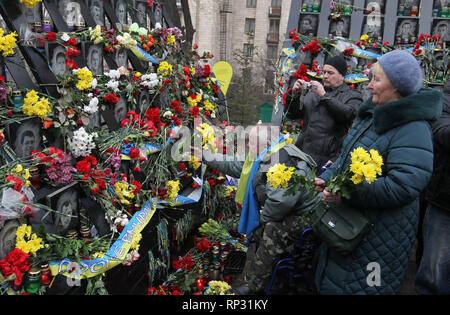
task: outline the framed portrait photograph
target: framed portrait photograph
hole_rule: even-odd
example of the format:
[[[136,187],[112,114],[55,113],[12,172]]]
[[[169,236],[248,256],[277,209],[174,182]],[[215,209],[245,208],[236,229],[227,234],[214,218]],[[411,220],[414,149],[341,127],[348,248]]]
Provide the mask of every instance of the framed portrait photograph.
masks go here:
[[[77,25],[84,20],[82,17],[80,5],[77,1],[65,0],[60,0],[62,1],[58,1],[58,9],[64,20],[67,24],[68,26],[72,26],[73,27]]]
[[[51,69],[56,76],[64,76],[66,69],[66,55],[65,57],[66,52],[66,48],[56,43],[50,43],[46,40],[45,47],[46,51],[46,55],[48,56],[50,62],[49,63]]]
[[[32,24],[36,22],[42,22],[43,18],[42,5],[42,3],[38,3],[32,8],[28,8],[24,5],[26,4],[21,4],[22,11],[24,14],[28,23]]]
[[[9,220],[5,222],[5,224],[1,227],[0,228],[0,260],[4,259],[16,246],[16,231],[20,224],[19,220]]]
[[[162,27],[163,23],[163,8],[154,5],[151,10],[152,12],[152,21],[154,24],[155,25],[159,23]]]
[[[148,27],[147,18],[147,3],[146,1],[142,1],[136,0],[135,2],[136,16],[138,25],[141,27],[147,28]]]
[[[447,42],[450,41],[450,19],[442,20],[437,19],[439,20],[434,20],[432,30],[432,36],[440,35],[442,40]]]
[[[364,20],[361,34],[367,34],[369,38],[378,39],[380,36],[382,39],[384,30],[383,26],[384,24],[384,18],[380,16],[376,15],[369,15],[364,18]]]
[[[88,129],[93,130],[100,130],[101,128],[101,122],[102,124],[100,110],[93,114],[90,114],[89,117],[89,123],[87,127]]]
[[[385,0],[365,0],[365,9],[369,11],[370,12],[369,15],[373,14],[378,15],[384,15],[385,13]]]
[[[114,0],[113,5],[114,11],[116,16],[118,20],[121,25],[125,25],[128,24],[127,5],[126,1],[124,0]]]
[[[87,0],[87,5],[91,14],[92,17],[96,25],[105,26],[105,16],[104,9],[103,0]]]
[[[101,115],[106,123],[107,126],[109,130],[117,130],[121,128],[121,123],[126,117],[126,115],[128,111],[128,105],[125,97],[124,96],[120,96],[119,102],[111,109],[106,110],[101,112]]]
[[[151,101],[149,92],[145,90],[142,90],[139,94],[138,96],[137,103],[138,108],[137,109],[138,113],[143,114],[144,114],[147,109],[150,108],[150,103]]]
[[[65,235],[69,229],[77,229],[79,225],[79,212],[80,206],[79,202],[80,196],[80,188],[78,183],[74,182],[51,193],[46,196],[46,205],[56,212],[48,214],[49,220],[46,221],[48,229],[59,235]]]
[[[14,151],[17,158],[26,159],[30,157],[33,150],[42,150],[42,121],[37,117],[31,117],[24,120],[6,125],[6,136],[9,143],[11,147]]]
[[[120,48],[116,50],[115,55],[115,61],[117,65],[117,67],[124,66],[122,67],[128,68],[129,61],[128,58],[128,50],[124,48]]]
[[[395,36],[396,39],[401,39],[402,42],[405,43],[407,42],[410,43],[414,42],[417,37],[418,29],[418,21],[413,19],[399,19],[397,23],[396,31]]]
[[[312,35],[310,36],[315,36],[317,35],[318,23],[318,15],[308,14],[301,14],[299,20],[299,24],[298,29],[300,34],[307,36]]]
[[[330,34],[334,37],[342,37],[346,38],[349,36],[350,26],[350,17],[348,16],[343,16],[341,19],[333,21],[330,22],[329,34]]]
[[[87,42],[83,42],[83,51],[84,57],[87,63],[87,66],[91,72],[95,75],[101,75],[103,72],[103,49],[101,44],[94,45],[94,44]]]

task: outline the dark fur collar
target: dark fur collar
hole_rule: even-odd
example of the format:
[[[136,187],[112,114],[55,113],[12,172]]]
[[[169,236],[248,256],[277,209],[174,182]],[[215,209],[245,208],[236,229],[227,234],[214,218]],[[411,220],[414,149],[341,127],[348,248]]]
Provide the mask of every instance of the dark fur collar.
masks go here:
[[[443,96],[442,92],[428,88],[423,88],[418,93],[404,97],[396,101],[376,107],[372,102],[372,97],[363,102],[358,112],[358,117],[362,119],[368,116],[374,115],[373,116],[375,131],[379,134],[383,133],[389,130],[409,122],[420,120],[432,121],[437,119],[441,116],[442,110],[442,104]]]

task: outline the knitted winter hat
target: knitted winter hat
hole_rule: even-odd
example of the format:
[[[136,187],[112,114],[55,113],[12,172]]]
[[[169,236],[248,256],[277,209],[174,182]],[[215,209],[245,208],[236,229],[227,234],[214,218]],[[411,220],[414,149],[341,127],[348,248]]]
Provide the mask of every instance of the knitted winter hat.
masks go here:
[[[324,65],[328,65],[332,66],[337,69],[340,74],[344,76],[347,74],[347,64],[345,58],[342,56],[338,55],[327,59],[324,64]]]
[[[422,70],[416,58],[412,56],[412,54],[408,52],[399,50],[394,50],[382,56],[378,61],[391,82],[402,96],[406,96],[417,93],[421,89],[423,85]]]

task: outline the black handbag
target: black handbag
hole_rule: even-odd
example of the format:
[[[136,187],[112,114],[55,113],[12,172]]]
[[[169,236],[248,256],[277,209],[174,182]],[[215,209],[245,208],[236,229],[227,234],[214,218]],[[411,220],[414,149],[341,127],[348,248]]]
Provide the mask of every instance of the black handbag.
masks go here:
[[[328,245],[328,247],[343,255],[349,255],[361,242],[364,239],[372,224],[363,213],[351,207],[344,203],[335,204],[333,203],[319,202],[309,214],[310,223],[314,234]]]
[[[360,211],[343,202],[338,204],[332,203],[328,203],[320,201],[313,206],[308,215],[313,232],[331,248],[342,255],[349,255],[364,239],[372,225],[368,218]],[[341,155],[344,157],[348,155],[353,146],[365,130],[369,129],[372,123],[369,123],[355,136],[345,155]],[[343,164],[339,167],[342,171]]]

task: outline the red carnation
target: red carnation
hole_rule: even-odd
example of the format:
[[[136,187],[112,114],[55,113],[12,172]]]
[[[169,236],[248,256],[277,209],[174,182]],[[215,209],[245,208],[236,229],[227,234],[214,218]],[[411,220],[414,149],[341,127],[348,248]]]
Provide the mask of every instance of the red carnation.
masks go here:
[[[46,37],[49,42],[51,42],[55,41],[57,37],[56,33],[52,32],[50,32],[46,34]]]
[[[135,159],[139,158],[140,152],[140,150],[136,148],[131,148],[130,150],[129,157],[133,159]]]
[[[108,93],[104,98],[105,101],[108,102],[112,103],[113,104],[117,104],[119,101],[119,97],[118,97],[113,93]]]

